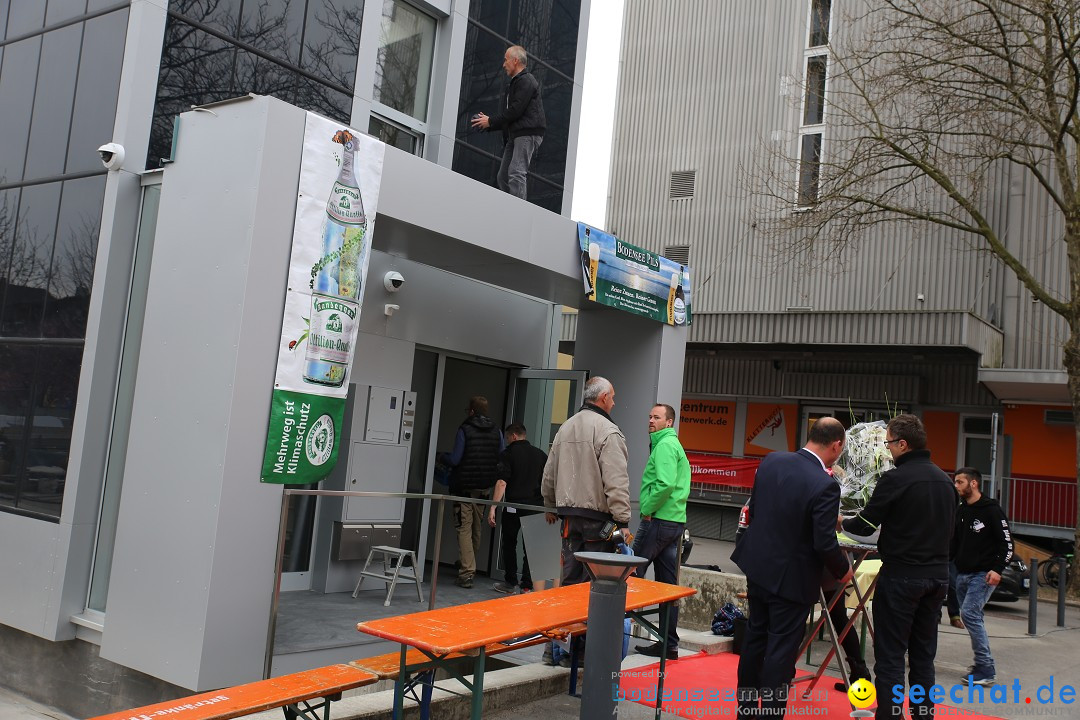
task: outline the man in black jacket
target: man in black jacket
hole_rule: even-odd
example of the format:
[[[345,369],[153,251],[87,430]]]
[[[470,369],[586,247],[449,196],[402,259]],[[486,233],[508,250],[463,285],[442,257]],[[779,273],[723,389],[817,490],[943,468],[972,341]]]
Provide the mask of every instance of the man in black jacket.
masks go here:
[[[878,706],[875,717],[879,720],[897,717],[902,710],[894,701],[894,694],[904,695],[905,653],[908,658],[910,686],[921,686],[925,692],[910,701],[911,717],[932,717],[934,704],[927,695],[934,684],[938,618],[947,587],[949,554],[958,500],[950,478],[930,460],[924,427],[916,416],[902,413],[888,423],[885,443],[897,466],[882,475],[868,504],[856,517],[842,521],[842,530],[852,538],[866,537],[880,527],[879,551],[882,563],[873,600],[875,669]]]
[[[544,506],[541,491],[542,474],[547,460],[546,453],[528,443],[526,427],[520,423],[513,423],[504,430],[507,446],[500,456],[493,500],[525,504]],[[536,513],[507,506],[502,513],[501,551],[505,574],[505,582],[495,584],[494,589],[505,594],[512,594],[518,592],[517,541],[521,526],[521,517]],[[521,592],[530,592],[533,588],[526,546],[523,550],[523,558],[520,587]],[[496,506],[492,505],[488,512],[488,522],[491,527],[496,527]]]
[[[500,430],[488,416],[488,400],[481,395],[470,399],[467,417],[458,429],[452,454],[444,460],[452,467],[449,486],[451,494],[456,496],[489,499],[496,481],[498,456],[505,446]],[[475,551],[479,546],[482,532],[483,506],[473,503],[455,502],[453,508],[459,547],[459,573],[455,585],[471,589],[476,570]]]
[[[546,127],[546,122],[538,81],[527,69],[527,54],[521,46],[513,46],[505,51],[503,67],[510,79],[505,95],[503,109],[489,116],[480,111],[472,119],[472,127],[488,131],[501,130],[504,138],[504,151],[497,179],[498,185],[501,190],[524,199],[527,191],[526,179],[528,167],[534,154],[541,144]]]
[[[965,467],[958,470],[954,477],[955,488],[963,502],[957,510],[953,549],[953,557],[956,567],[956,588],[961,618],[970,636],[975,662],[974,667],[963,678],[968,685],[993,685],[995,681],[995,668],[983,620],[983,607],[1001,580],[1001,575],[1013,555],[1011,534],[1005,514],[997,501],[981,494],[981,474],[977,469]]]

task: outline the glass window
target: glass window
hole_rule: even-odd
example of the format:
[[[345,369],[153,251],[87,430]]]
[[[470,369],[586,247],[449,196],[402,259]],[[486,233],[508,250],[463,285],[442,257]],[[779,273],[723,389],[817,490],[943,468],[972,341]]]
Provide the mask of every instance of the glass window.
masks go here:
[[[798,205],[803,206],[813,205],[817,201],[819,185],[822,139],[822,133],[804,134],[801,139],[801,145],[798,196]]]
[[[296,74],[296,91],[293,104],[346,124],[351,121],[353,96],[329,87],[312,79]]]
[[[31,179],[61,175],[64,171],[76,84],[82,34],[82,22],[64,28],[47,32],[43,36],[37,82],[39,90],[35,95],[24,178]],[[94,151],[87,149],[87,153],[92,155]]]
[[[257,2],[248,2],[243,5],[240,21],[239,32],[235,37],[286,63],[296,65],[299,60],[305,16],[305,5],[304,1],[276,0],[261,0]]]
[[[15,37],[44,28],[46,0],[16,0],[11,3],[8,18],[7,37]]]
[[[811,7],[810,30],[810,47],[817,47],[827,45],[829,41],[829,32],[831,9],[831,0],[812,0]]]
[[[422,121],[426,121],[436,25],[435,20],[398,0],[385,0],[375,72],[374,100],[398,111]]]
[[[27,441],[27,425],[32,387],[35,349],[31,347],[0,343],[0,507],[16,507],[18,500],[18,482],[24,462],[24,457]]]
[[[11,259],[11,252],[13,247],[18,198],[20,190],[17,188],[0,191],[0,317],[2,317],[2,311],[6,292],[9,286],[8,272]]]
[[[574,73],[580,12],[580,3],[573,0],[515,0],[506,37],[511,42],[523,46],[530,56],[530,65],[539,60],[572,79]]]
[[[496,185],[496,181],[500,158],[477,150],[459,141],[455,145],[453,164],[454,171],[485,184]]]
[[[353,90],[364,8],[364,0],[308,0],[302,51],[299,63],[301,68],[316,75],[326,81]]]
[[[104,174],[96,177],[65,181],[63,190],[42,328],[42,335],[46,337],[84,338],[93,278],[106,180]]]
[[[6,33],[9,10],[10,0],[0,0],[0,40],[6,39],[7,35]]]
[[[128,11],[124,9],[85,22],[80,58],[66,169],[68,173],[101,170],[101,165],[95,150],[103,142],[112,137],[127,28]]]
[[[87,0],[48,0],[47,10],[45,22],[46,26],[81,16],[86,13]]]
[[[537,68],[534,73],[541,85],[541,93],[547,124],[543,142],[533,159],[530,172],[540,175],[561,186],[564,182],[567,159],[567,149],[573,88],[572,82],[564,78],[559,74],[547,68]]]
[[[403,150],[411,154],[419,154],[420,138],[413,132],[376,116],[372,115],[369,121],[368,133],[385,143]]]
[[[827,56],[816,56],[808,58],[807,62],[805,99],[803,125],[814,125],[824,123],[824,110],[827,64]]]
[[[37,70],[42,38],[37,36],[4,47],[4,62],[0,72],[0,128],[3,128],[4,141],[0,143],[0,183],[12,183],[22,180],[33,105]]]
[[[42,315],[44,310],[59,206],[61,183],[50,183],[23,188],[20,197],[9,270],[9,284],[6,289],[3,311],[0,317],[0,336],[40,337]]]
[[[502,154],[501,132],[481,132],[471,128],[469,120],[474,113],[482,111],[489,115],[497,111],[502,104],[508,80],[502,67],[506,46],[502,40],[475,25],[470,25],[467,32],[463,68],[456,137],[474,146],[493,153]]]
[[[170,10],[192,20],[199,22],[227,35],[235,37],[239,29],[240,13],[244,0],[170,0],[169,5]]]

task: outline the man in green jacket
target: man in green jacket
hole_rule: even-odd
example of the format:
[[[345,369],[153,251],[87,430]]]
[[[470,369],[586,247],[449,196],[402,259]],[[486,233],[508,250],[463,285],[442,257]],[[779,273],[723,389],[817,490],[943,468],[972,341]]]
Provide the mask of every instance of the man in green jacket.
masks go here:
[[[686,504],[690,491],[691,471],[689,462],[674,430],[675,412],[672,406],[659,403],[650,410],[649,421],[651,452],[643,474],[640,493],[640,522],[633,548],[635,555],[647,558],[654,567],[655,581],[677,585],[679,564],[678,549],[679,538],[683,535],[686,519]],[[637,653],[659,658],[666,649],[668,659],[677,659],[679,638],[677,632],[678,608],[673,605],[669,613],[667,638],[650,645],[637,647]],[[648,564],[638,569],[639,576],[644,577]]]

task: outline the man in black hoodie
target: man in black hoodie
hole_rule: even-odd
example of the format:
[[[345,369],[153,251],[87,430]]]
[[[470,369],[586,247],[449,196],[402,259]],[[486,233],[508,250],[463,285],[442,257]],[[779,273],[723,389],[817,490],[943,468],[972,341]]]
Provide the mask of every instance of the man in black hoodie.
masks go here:
[[[458,429],[452,454],[444,460],[452,467],[449,486],[451,494],[457,496],[489,499],[496,481],[498,456],[505,446],[500,430],[488,416],[488,400],[482,396],[471,397],[467,410],[468,416]],[[455,502],[453,509],[459,547],[459,573],[455,584],[464,588],[471,588],[476,570],[475,549],[479,546],[483,527],[484,507],[476,503]]]
[[[503,432],[508,445],[500,456],[493,500],[497,502],[504,499],[508,502],[544,506],[541,491],[542,474],[547,460],[547,454],[529,443],[525,426],[520,423],[512,423]],[[494,589],[505,594],[518,593],[517,541],[521,528],[521,518],[535,513],[507,506],[502,513],[501,549],[505,573],[505,582],[495,584]],[[533,587],[526,546],[523,550],[523,564],[520,587],[521,592],[531,592]],[[488,525],[496,527],[496,506],[491,505],[488,512]]]
[[[995,684],[995,668],[983,620],[983,607],[1001,580],[1001,574],[1012,557],[1013,547],[1008,521],[998,502],[981,494],[981,474],[977,469],[965,467],[958,470],[954,477],[954,485],[963,502],[958,509],[953,546],[953,558],[957,569],[956,586],[961,618],[970,635],[975,664],[963,679],[966,684],[991,685]]]
[[[473,116],[471,127],[487,131],[501,130],[504,138],[504,151],[497,179],[499,189],[521,198],[525,199],[527,187],[526,181],[528,168],[534,154],[541,144],[546,127],[546,119],[540,94],[539,82],[527,69],[527,53],[521,46],[512,46],[505,51],[503,69],[510,78],[502,109],[490,116],[480,112]]]
[[[948,562],[958,499],[949,476],[931,462],[923,424],[915,415],[900,414],[888,422],[884,443],[897,466],[882,475],[866,507],[856,517],[842,521],[842,530],[852,538],[866,537],[880,527],[879,551],[882,561],[873,602],[875,669],[878,706],[875,716],[878,720],[898,717],[902,711],[893,698],[904,693],[905,654],[908,659],[910,685],[924,688],[919,699],[909,698],[912,718],[932,717],[934,706],[927,691],[935,684],[938,615],[948,587]]]

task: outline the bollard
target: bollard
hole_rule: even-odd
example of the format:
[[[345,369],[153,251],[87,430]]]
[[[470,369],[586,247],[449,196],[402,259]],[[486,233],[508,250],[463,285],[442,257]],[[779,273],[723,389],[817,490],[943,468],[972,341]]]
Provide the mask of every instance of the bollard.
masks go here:
[[[1067,562],[1065,557],[1058,558],[1059,563],[1058,578],[1058,594],[1057,617],[1057,627],[1065,627],[1065,616],[1067,583]]]
[[[1030,569],[1028,621],[1028,629],[1027,634],[1031,636],[1036,635],[1038,596],[1038,560],[1031,557],[1029,565]]]
[[[616,677],[621,667],[621,654],[626,592],[625,580],[638,567],[649,563],[646,558],[611,553],[577,552],[574,557],[584,564],[591,578],[584,666],[585,680],[581,697],[580,720],[617,717]]]

